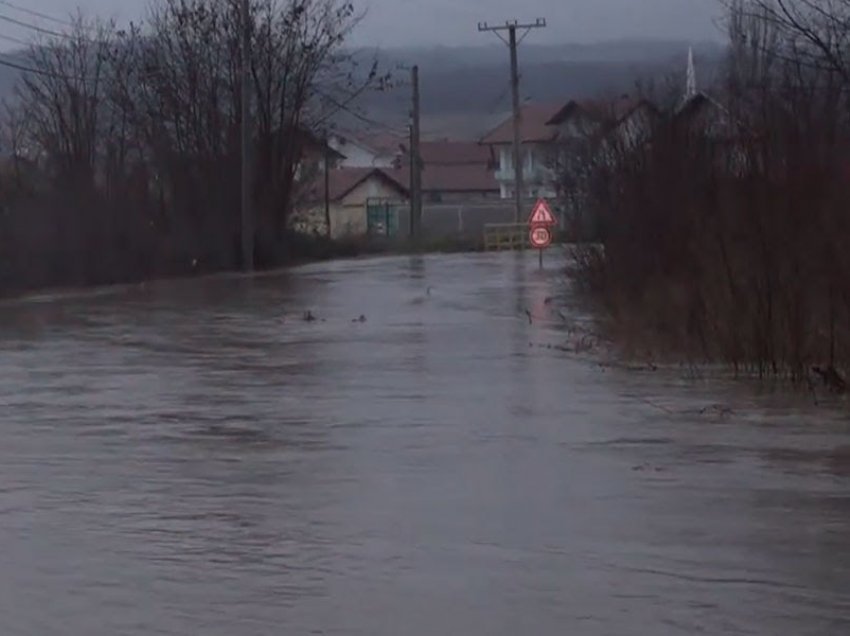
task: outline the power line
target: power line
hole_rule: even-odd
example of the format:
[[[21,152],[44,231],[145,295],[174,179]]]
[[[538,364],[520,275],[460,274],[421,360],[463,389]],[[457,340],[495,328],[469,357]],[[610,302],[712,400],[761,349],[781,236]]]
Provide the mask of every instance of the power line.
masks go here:
[[[337,100],[327,93],[317,89],[316,92],[340,111],[344,111],[362,122],[367,124],[372,127],[381,129],[397,136],[406,136],[406,132],[401,131],[386,124],[370,118],[352,109],[346,104]],[[34,74],[57,79],[61,79],[71,81],[87,81],[87,77],[68,75],[38,68],[7,60],[0,57],[0,65],[17,70],[21,72]],[[18,39],[0,34],[0,39],[9,39],[15,41]],[[0,53],[1,56],[6,54]]]
[[[21,45],[22,46],[30,46],[31,42],[18,38],[10,36],[4,34],[0,34],[0,39]]]
[[[63,38],[72,39],[72,36],[61,32],[48,29],[1,14],[0,15],[0,20],[46,35]]]
[[[422,160],[420,151],[421,143],[420,114],[420,90],[419,69],[418,65],[414,65],[411,70],[412,97],[413,101],[411,116],[410,145],[409,158],[410,162],[410,239],[416,241],[419,237],[422,213]]]
[[[62,79],[72,81],[86,81],[86,78],[67,75],[41,69],[35,68],[0,58],[0,66],[4,66],[10,68],[23,72],[49,77],[56,79]]]
[[[7,0],[0,0],[0,4],[20,12],[45,20],[68,27],[73,25],[72,23],[41,12],[18,5]]]
[[[494,99],[487,109],[487,115],[494,115],[496,111],[500,106],[511,90],[511,82],[506,82],[503,89],[500,93],[496,99]]]
[[[406,136],[406,132],[401,132],[397,129],[395,129],[388,125],[370,118],[352,109],[345,103],[340,102],[327,93],[323,91],[316,89],[317,93],[338,109],[336,112],[343,111],[354,117],[360,121],[374,127],[379,128],[399,136]]]

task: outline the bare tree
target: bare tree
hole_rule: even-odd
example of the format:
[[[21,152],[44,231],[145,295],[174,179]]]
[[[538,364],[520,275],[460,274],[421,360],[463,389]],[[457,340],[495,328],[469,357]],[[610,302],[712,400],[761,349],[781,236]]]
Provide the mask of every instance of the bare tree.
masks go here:
[[[615,161],[590,163],[588,209],[602,218],[607,230],[600,257],[582,262],[578,278],[592,281],[621,325],[637,339],[654,341],[658,346],[705,360],[720,360],[759,374],[786,374],[801,381],[815,364],[830,378],[850,363],[850,309],[846,290],[850,281],[850,261],[843,246],[850,237],[850,227],[843,202],[850,193],[848,179],[850,126],[846,95],[842,23],[848,2],[733,2],[729,13],[730,51],[725,81],[715,88],[715,97],[699,96],[679,107],[661,113],[649,142],[634,150],[609,144]]]
[[[28,52],[29,71],[19,85],[16,103],[5,118],[9,141],[39,157],[49,182],[38,193],[38,212],[16,215],[5,236],[14,237],[16,224],[39,223],[38,243],[45,248],[55,282],[96,282],[203,269],[227,269],[237,262],[239,223],[240,81],[239,0],[160,0],[152,5],[144,22],[119,31],[113,24],[75,17],[72,31],[64,38],[39,42]],[[357,70],[358,62],[341,47],[357,18],[350,3],[333,0],[254,0],[251,4],[251,75],[254,100],[254,193],[262,260],[270,263],[280,259],[287,239],[285,229],[305,144],[316,140],[310,129],[330,116],[329,101],[341,108],[362,91],[381,82],[374,65],[365,74]]]

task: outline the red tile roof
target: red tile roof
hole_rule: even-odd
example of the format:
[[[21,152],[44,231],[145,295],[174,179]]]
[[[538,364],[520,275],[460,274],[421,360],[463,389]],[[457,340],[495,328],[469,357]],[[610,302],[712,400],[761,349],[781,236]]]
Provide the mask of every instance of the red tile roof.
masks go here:
[[[448,165],[430,165],[426,164],[422,173],[422,187],[424,191],[455,192],[499,192],[499,185],[495,178],[494,170],[486,164]]]
[[[643,101],[624,96],[617,99],[591,99],[571,100],[548,121],[546,125],[555,126],[559,125],[575,114],[582,113],[600,121],[616,122],[634,111]]]
[[[343,198],[355,188],[373,176],[388,183],[403,195],[407,195],[407,184],[409,180],[399,181],[397,171],[377,168],[338,168],[330,171],[329,186],[329,197],[331,201],[337,201]],[[315,200],[324,200],[324,175],[322,174],[311,182],[308,191],[308,198]]]
[[[523,143],[546,142],[556,141],[558,135],[557,127],[574,114],[582,113],[600,121],[616,122],[629,114],[643,102],[624,96],[615,100],[599,99],[591,99],[571,100],[565,104],[554,105],[548,104],[529,104],[522,108],[521,139]],[[513,142],[513,127],[512,118],[508,118],[480,141],[484,144],[509,144]]]
[[[494,170],[486,164],[430,165],[423,166],[422,177],[422,188],[424,192],[461,193],[494,193],[499,192],[499,185],[495,178]],[[399,169],[388,171],[394,179],[407,187],[410,181],[409,165]]]
[[[401,136],[397,136],[390,133],[373,133],[364,132],[360,133],[355,133],[349,136],[360,144],[376,152],[395,156],[401,152],[401,146],[407,147],[408,140]]]
[[[552,105],[548,104],[528,104],[521,109],[521,143],[545,142],[552,141],[557,137],[557,129],[546,124],[563,108],[563,104]],[[513,142],[513,120],[511,116],[482,139],[481,144],[508,144]]]
[[[450,193],[489,192],[499,192],[499,185],[495,178],[495,168],[492,150],[489,146],[473,142],[441,140],[421,142],[420,153],[423,161],[422,186],[424,191]],[[405,184],[409,183],[409,162],[405,160],[399,171],[395,171],[395,177]]]
[[[489,165],[493,160],[493,155],[490,147],[476,142],[441,140],[437,141],[423,141],[420,145],[420,155],[425,165],[451,165],[474,164]]]

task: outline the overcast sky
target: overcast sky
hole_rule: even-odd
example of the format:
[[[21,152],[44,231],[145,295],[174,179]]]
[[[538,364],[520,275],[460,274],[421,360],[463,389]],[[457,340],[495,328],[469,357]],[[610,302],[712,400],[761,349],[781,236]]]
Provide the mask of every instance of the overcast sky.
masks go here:
[[[372,0],[354,0],[356,8],[368,12],[355,37],[356,44],[382,46],[439,44],[443,45],[484,44],[495,36],[477,33],[478,21],[497,23],[516,18],[522,21],[532,21],[539,16],[547,19],[549,28],[534,32],[529,41],[540,43],[586,42],[617,38],[646,37],[698,40],[718,38],[719,0]],[[56,17],[66,16],[78,6],[87,12],[124,21],[141,17],[148,0],[0,0],[0,15],[50,28],[51,22],[11,8],[6,2]],[[29,30],[0,19],[0,36],[25,37]]]

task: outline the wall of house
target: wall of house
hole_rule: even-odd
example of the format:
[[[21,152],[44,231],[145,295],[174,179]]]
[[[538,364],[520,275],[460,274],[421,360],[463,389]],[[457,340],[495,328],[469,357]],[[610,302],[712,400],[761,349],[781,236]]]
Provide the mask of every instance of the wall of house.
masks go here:
[[[551,197],[555,196],[551,172],[552,150],[548,144],[523,144],[523,172],[526,197]],[[511,199],[514,195],[514,183],[515,177],[513,165],[513,147],[509,145],[501,145],[499,149],[499,168],[496,174],[496,178],[500,186],[500,198],[505,199]]]
[[[368,229],[367,224],[367,204],[370,199],[379,199],[400,200],[405,198],[400,194],[398,190],[382,179],[373,177],[357,186],[340,201],[334,203],[331,207],[331,237],[337,238],[366,235]]]
[[[367,221],[365,204],[360,204],[346,205],[339,203],[335,203],[331,205],[330,213],[331,215],[331,235],[333,239],[362,236],[367,233]]]
[[[628,148],[633,148],[643,143],[648,139],[652,132],[653,122],[653,114],[648,107],[644,106],[633,111],[628,117],[621,121],[614,131],[616,142],[623,145]]]

